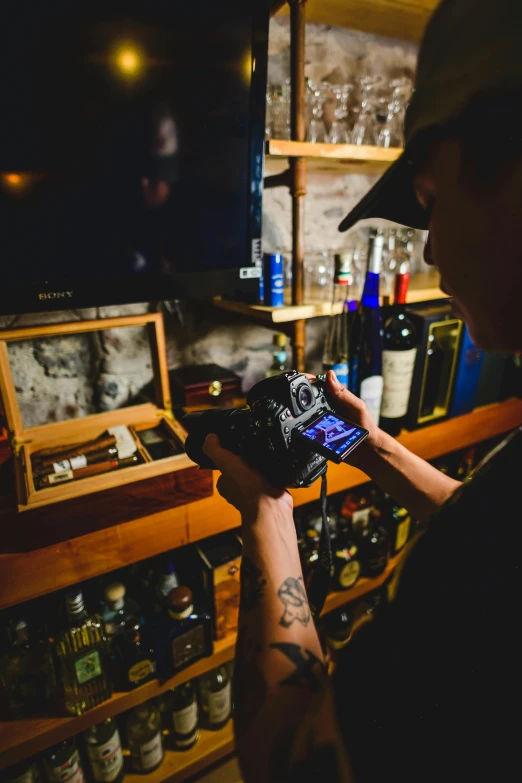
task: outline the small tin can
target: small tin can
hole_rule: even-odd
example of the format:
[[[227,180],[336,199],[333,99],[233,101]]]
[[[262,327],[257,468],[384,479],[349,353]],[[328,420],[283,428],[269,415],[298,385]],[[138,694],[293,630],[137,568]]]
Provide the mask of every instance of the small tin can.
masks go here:
[[[284,273],[283,256],[279,253],[273,253],[271,254],[264,254],[264,301],[265,305],[279,307],[284,305]]]

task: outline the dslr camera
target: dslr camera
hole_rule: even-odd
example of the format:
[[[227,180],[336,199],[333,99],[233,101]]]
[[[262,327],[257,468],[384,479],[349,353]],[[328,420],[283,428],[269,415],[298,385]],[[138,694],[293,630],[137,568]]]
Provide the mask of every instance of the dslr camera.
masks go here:
[[[337,415],[327,400],[323,377],[313,382],[304,375],[295,371],[289,371],[277,376],[266,378],[252,387],[247,396],[247,408],[228,410],[209,410],[187,414],[182,421],[188,433],[185,448],[189,457],[203,468],[217,469],[201,448],[208,434],[216,433],[223,447],[241,456],[261,472],[268,482],[277,487],[288,488],[308,487],[326,471],[328,459],[339,463],[368,436],[365,429]]]

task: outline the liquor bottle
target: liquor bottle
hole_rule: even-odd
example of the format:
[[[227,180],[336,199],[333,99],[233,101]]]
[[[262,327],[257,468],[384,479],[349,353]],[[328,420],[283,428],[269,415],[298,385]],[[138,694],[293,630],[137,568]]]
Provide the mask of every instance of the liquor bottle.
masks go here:
[[[344,648],[351,638],[354,622],[354,615],[352,610],[344,606],[343,608],[329,613],[324,617],[323,624],[323,637],[327,647],[332,657],[335,658],[335,654],[341,649]]]
[[[89,728],[83,733],[91,768],[91,778],[97,783],[120,783],[123,779],[125,773],[121,742],[117,725],[113,719],[109,718]]]
[[[125,586],[119,582],[112,582],[105,588],[104,593],[105,602],[103,604],[101,613],[105,635],[110,645],[114,636],[118,633],[125,631],[127,627],[133,626],[140,616],[140,610],[136,602],[127,596]]]
[[[217,730],[223,727],[228,721],[231,715],[231,683],[225,666],[221,666],[204,675],[199,678],[199,684],[200,704],[205,727],[212,730]]]
[[[141,773],[150,773],[159,767],[164,757],[161,720],[159,710],[150,702],[139,706],[130,713],[127,722],[127,732],[126,732],[131,764],[134,770]]]
[[[271,377],[276,376],[284,372],[288,369],[286,362],[287,362],[287,353],[286,349],[287,343],[287,338],[285,334],[277,333],[273,337],[273,361],[266,373],[266,377]]]
[[[361,537],[359,545],[363,571],[363,575],[369,578],[375,577],[381,574],[385,569],[387,564],[389,551],[389,535],[385,528],[381,523],[381,512],[373,506],[370,513],[370,524]]]
[[[315,528],[307,528],[305,535],[305,545],[307,554],[306,555],[303,573],[305,583],[308,583],[308,580],[313,572],[319,557],[320,536]]]
[[[428,338],[428,347],[426,353],[426,364],[424,380],[424,394],[422,400],[420,413],[421,417],[428,417],[434,415],[441,389],[441,379],[443,375],[446,354],[444,349],[437,340],[436,335],[432,333]]]
[[[38,762],[36,758],[30,758],[2,770],[1,777],[2,783],[40,783],[41,778],[38,766]]]
[[[383,337],[383,393],[379,426],[391,435],[397,436],[403,427],[405,417],[407,412],[414,367],[417,351],[417,337],[415,328],[411,320],[406,315],[402,306],[406,304],[406,296],[410,277],[409,262],[405,261],[400,264],[395,280],[394,304],[399,308],[385,323]]]
[[[166,600],[169,594],[174,588],[178,587],[179,583],[173,564],[168,558],[162,557],[160,560],[160,567],[155,579],[154,587],[157,599],[158,599],[161,606],[165,606]]]
[[[383,388],[382,365],[382,329],[379,299],[379,277],[382,263],[383,243],[383,235],[381,230],[373,230],[370,236],[368,255],[368,266],[362,298],[353,320],[351,332],[350,369],[350,390],[363,400],[374,420],[379,421]]]
[[[54,648],[59,670],[59,678],[61,683],[64,709],[70,714],[79,715],[107,699],[112,695],[112,684],[107,674],[107,662],[106,641],[103,631],[101,619],[98,615],[90,615],[86,613],[82,593],[78,591],[67,593],[66,600],[67,618],[66,623],[67,627],[58,634],[55,641]]]
[[[194,746],[198,740],[200,735],[198,726],[199,718],[197,695],[196,689],[193,683],[189,681],[171,690],[172,699],[170,707],[170,714],[171,720],[170,729],[172,733],[174,747],[178,750],[187,750]]]
[[[340,383],[348,388],[349,376],[349,340],[348,336],[350,301],[349,295],[352,279],[351,260],[348,254],[335,254],[335,263],[332,308],[329,320],[323,356],[323,367],[325,371],[330,369],[334,370]]]
[[[409,539],[411,528],[411,516],[407,509],[397,504],[392,504],[389,512],[387,528],[388,526],[390,545],[390,553],[393,557],[401,551]]]
[[[9,643],[6,652],[0,659],[0,678],[6,698],[8,714],[13,718],[20,718],[44,711],[49,707],[52,684],[52,670],[49,647],[46,639],[40,638],[31,629],[24,618],[20,618],[8,629]]]
[[[357,545],[361,537],[368,530],[370,523],[370,516],[372,505],[372,498],[369,489],[364,489],[362,494],[349,493],[344,497],[341,510],[341,529],[346,536],[352,538]]]
[[[195,609],[192,591],[187,587],[180,585],[171,591],[167,600],[167,615],[158,629],[157,654],[158,672],[162,678],[167,678],[203,657],[211,655],[213,650],[211,617],[209,613]]]
[[[47,750],[43,755],[43,760],[47,778],[49,783],[84,783],[85,779],[85,775],[80,755],[74,738],[70,738]]]
[[[345,528],[332,544],[332,557],[333,561],[332,576],[332,589],[340,591],[349,589],[356,583],[361,573],[361,563],[359,557],[359,549],[355,542],[353,535],[349,535],[347,527]]]
[[[139,619],[135,618],[132,624],[128,624],[125,630],[114,636],[112,644],[113,680],[116,690],[127,691],[133,689],[156,677],[156,660],[154,647],[150,639],[150,635],[147,627],[143,628]]]

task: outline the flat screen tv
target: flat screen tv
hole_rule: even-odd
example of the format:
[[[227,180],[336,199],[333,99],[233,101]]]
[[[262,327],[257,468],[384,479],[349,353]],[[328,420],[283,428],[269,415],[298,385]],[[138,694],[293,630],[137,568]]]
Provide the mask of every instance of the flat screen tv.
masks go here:
[[[70,3],[54,0],[18,0],[3,8],[1,40],[0,202],[0,313],[16,313],[216,294],[255,299],[260,245],[268,12],[268,0],[139,0],[108,0]]]

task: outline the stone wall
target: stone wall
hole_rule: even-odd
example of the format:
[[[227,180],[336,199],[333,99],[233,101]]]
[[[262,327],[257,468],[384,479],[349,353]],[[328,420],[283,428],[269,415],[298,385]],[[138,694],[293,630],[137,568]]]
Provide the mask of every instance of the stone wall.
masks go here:
[[[95,336],[40,340],[11,348],[11,361],[25,426],[79,416],[126,405],[151,378],[152,370],[144,332],[137,334],[127,330],[114,330]],[[217,363],[240,374],[245,391],[262,377],[271,361],[272,331],[202,305],[184,309],[184,325],[173,316],[165,313],[169,368],[189,363]],[[312,81],[326,80],[341,83],[366,70],[392,77],[414,70],[417,50],[413,45],[360,33],[318,25],[307,25],[307,75]],[[353,243],[364,228],[345,234],[338,234],[337,227],[339,220],[372,184],[375,179],[367,176],[309,173],[306,207],[306,246],[308,251],[341,249]],[[291,246],[291,200],[286,188],[265,191],[264,202],[263,246],[265,251],[279,250],[288,253]],[[157,304],[144,303],[126,306],[0,318],[0,328],[143,312]],[[269,82],[282,84],[289,74],[289,26],[287,17],[271,20],[269,52]],[[310,371],[319,370],[326,319],[315,319],[307,325],[307,360]]]

